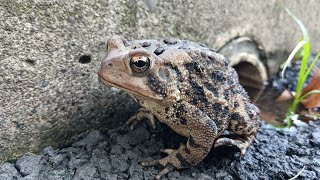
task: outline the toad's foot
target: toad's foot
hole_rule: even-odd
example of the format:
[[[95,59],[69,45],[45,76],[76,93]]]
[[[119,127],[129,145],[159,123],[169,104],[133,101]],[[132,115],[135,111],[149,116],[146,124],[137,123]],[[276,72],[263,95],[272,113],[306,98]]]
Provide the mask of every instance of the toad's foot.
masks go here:
[[[176,169],[180,169],[189,167],[197,164],[203,160],[210,150],[213,140],[211,143],[209,138],[208,142],[210,142],[205,144],[200,144],[200,142],[192,138],[189,138],[187,145],[181,144],[180,145],[179,149],[165,149],[160,151],[168,154],[168,156],[164,158],[157,160],[145,161],[141,162],[142,167],[143,166],[151,166],[162,165],[164,168],[159,174],[155,176],[155,179],[161,179],[161,177],[167,174],[173,170]]]
[[[192,165],[189,163],[184,159],[183,158],[179,152],[180,151],[185,149],[185,145],[181,143],[179,149],[164,149],[160,151],[169,155],[168,156],[164,158],[157,160],[146,161],[142,161],[141,164],[143,166],[153,166],[160,165],[164,166],[164,168],[159,174],[155,176],[155,179],[161,179],[161,177],[167,174],[175,169],[180,169],[187,165]]]
[[[253,140],[254,136],[241,137],[240,135],[239,139],[233,139],[226,137],[224,137],[217,139],[214,145],[214,147],[223,146],[233,146],[237,147],[240,151],[242,157],[245,154],[246,150]]]
[[[148,110],[144,108],[139,108],[138,112],[135,115],[128,119],[129,120],[125,123],[128,125],[129,125],[131,130],[133,130],[136,125],[140,122],[145,119],[147,119],[147,121],[148,125],[154,129],[156,129],[155,118],[155,116]]]

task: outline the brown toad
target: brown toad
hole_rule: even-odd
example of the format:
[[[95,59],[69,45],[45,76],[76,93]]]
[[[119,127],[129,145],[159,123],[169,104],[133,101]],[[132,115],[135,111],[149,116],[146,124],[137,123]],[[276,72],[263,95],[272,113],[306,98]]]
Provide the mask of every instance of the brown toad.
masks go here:
[[[128,121],[132,126],[146,117],[155,128],[154,121],[155,117],[172,128],[177,133],[188,138],[187,143],[182,145],[177,149],[166,149],[162,151],[169,155],[159,160],[155,160],[141,163],[145,167],[160,164],[165,167],[156,178],[159,178],[175,168],[179,169],[192,166],[202,161],[209,152],[211,148],[223,145],[237,146],[243,155],[247,148],[252,142],[256,132],[259,119],[259,110],[250,102],[246,92],[240,84],[235,70],[229,66],[226,58],[203,45],[188,41],[171,39],[167,39],[163,41],[151,40],[140,40],[128,41],[119,36],[114,36],[107,42],[107,56],[102,62],[99,74],[101,80],[104,84],[113,86],[122,89],[130,94],[142,107],[139,112]],[[226,130],[232,132],[231,136],[218,137]]]

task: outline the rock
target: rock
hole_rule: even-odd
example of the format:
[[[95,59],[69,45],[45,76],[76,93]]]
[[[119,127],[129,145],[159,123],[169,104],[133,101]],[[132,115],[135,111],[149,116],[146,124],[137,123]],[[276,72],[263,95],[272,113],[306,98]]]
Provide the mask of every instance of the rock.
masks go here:
[[[38,174],[41,167],[40,160],[43,157],[40,155],[33,155],[29,154],[31,155],[24,155],[20,158],[19,158],[15,164],[18,170],[22,176],[35,175],[37,175]]]
[[[312,138],[311,142],[313,146],[315,146],[320,147],[320,132],[318,131],[312,133]]]
[[[142,127],[137,127],[139,128],[132,130],[134,131],[129,131],[129,133],[122,136],[118,136],[117,139],[117,143],[123,147],[123,148],[128,149],[130,148],[130,146],[138,144],[143,142],[150,138],[150,134],[146,129]]]
[[[129,168],[129,164],[127,162],[127,157],[124,155],[115,156],[117,155],[111,155],[111,172],[114,173],[120,173],[125,171]]]
[[[110,180],[118,180],[118,178],[117,174],[106,174],[108,175],[104,176],[105,179]]]
[[[43,149],[43,154],[46,155],[50,156],[50,157],[54,156],[55,152],[52,146],[49,146]]]
[[[168,178],[171,179],[177,179],[181,177],[180,172],[176,171],[174,171],[174,172],[167,175]]]
[[[87,163],[89,164],[85,164],[82,166],[78,167],[75,171],[75,176],[74,174],[73,179],[77,180],[78,179],[95,179],[97,177],[98,177],[98,173],[96,167],[91,163]],[[98,178],[97,179],[98,180]]]
[[[89,157],[87,156],[85,157],[84,158],[78,157],[80,158],[74,158],[70,159],[69,164],[70,169],[71,169],[73,170],[78,168],[88,163],[89,161],[86,157]]]
[[[62,166],[66,166],[67,164],[67,162],[65,161],[67,157],[67,154],[58,154],[49,158],[49,161],[53,168],[57,168]]]
[[[217,172],[216,175],[216,179],[229,180],[233,180],[232,176],[228,173],[225,171],[221,170]]]
[[[214,180],[214,178],[206,174],[202,173],[198,176],[197,180]],[[219,177],[220,179],[220,176]],[[218,177],[217,178],[218,180]]]
[[[110,174],[111,170],[111,166],[109,161],[105,156],[103,159],[99,158],[101,159],[90,160],[95,166],[95,168],[96,166],[98,171],[101,175],[102,178],[105,174],[106,175]]]
[[[92,131],[84,138],[79,141],[78,141],[71,145],[74,147],[86,147],[86,150],[90,152],[92,150],[92,146],[96,144],[100,141],[106,138],[105,137],[105,136],[98,131],[97,130],[93,130],[95,131]]]
[[[3,163],[5,164],[0,164],[0,180],[14,180],[20,178],[21,176],[20,174],[14,166],[13,164],[7,163]]]
[[[148,167],[143,167],[138,163],[142,160],[153,160],[166,156],[158,151],[163,147],[170,148],[172,144],[166,141],[175,142],[177,145],[185,140],[164,126],[159,126],[156,131],[143,127],[138,127],[133,131],[129,131],[125,125],[120,127],[109,131],[110,137],[106,138],[101,132],[93,131],[85,136],[75,138],[77,141],[72,146],[61,149],[53,149],[47,146],[43,151],[43,155],[37,155],[27,154],[18,159],[15,165],[10,163],[0,164],[0,180],[5,179],[46,179],[50,180],[63,179],[151,179],[162,170],[162,166]],[[300,139],[316,138],[319,125],[298,127],[295,134],[289,133],[284,133],[280,130],[269,127],[263,123],[253,144],[249,148],[244,156],[240,156],[237,150],[233,151],[231,147],[221,147],[212,150],[204,161],[193,167],[180,170],[174,170],[162,179],[181,179],[186,180],[199,179],[215,179],[222,180],[245,179],[289,179],[293,177],[304,167],[306,168],[298,178],[305,179],[317,179],[320,175],[320,154],[319,147]],[[134,142],[133,138],[138,138]],[[90,151],[87,150],[90,145]]]
[[[74,175],[69,173],[67,169],[52,169],[54,170],[46,171],[42,172],[39,177],[38,179],[53,180],[68,179],[72,179],[72,175]]]

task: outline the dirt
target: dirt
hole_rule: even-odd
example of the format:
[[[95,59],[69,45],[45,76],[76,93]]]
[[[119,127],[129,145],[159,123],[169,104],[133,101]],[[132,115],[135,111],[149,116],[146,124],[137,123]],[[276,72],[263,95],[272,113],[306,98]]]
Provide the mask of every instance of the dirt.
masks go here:
[[[74,137],[75,141],[72,146],[59,149],[55,149],[50,146],[45,148],[40,156],[28,153],[19,158],[16,162],[8,162],[0,165],[0,180],[17,179],[21,180],[30,179],[45,179],[49,180],[66,179],[98,179],[106,179],[110,180],[123,179],[152,179],[161,169],[161,167],[142,167],[138,162],[142,160],[151,159],[155,159],[165,156],[158,151],[162,148],[175,147],[181,142],[185,142],[186,139],[176,134],[165,125],[159,124],[156,130],[149,129],[145,123],[143,123],[131,132],[126,125],[110,130],[100,131],[96,130],[91,132]],[[189,168],[172,172],[162,179],[206,179],[204,180],[215,179],[231,180],[236,179],[288,179],[293,177],[297,174],[304,168],[298,179],[319,179],[320,175],[320,123],[312,123],[294,127],[289,130],[278,130],[262,122],[261,127],[252,146],[248,149],[246,155],[241,157],[238,151],[231,147],[223,147],[212,150],[205,160],[196,166]]]

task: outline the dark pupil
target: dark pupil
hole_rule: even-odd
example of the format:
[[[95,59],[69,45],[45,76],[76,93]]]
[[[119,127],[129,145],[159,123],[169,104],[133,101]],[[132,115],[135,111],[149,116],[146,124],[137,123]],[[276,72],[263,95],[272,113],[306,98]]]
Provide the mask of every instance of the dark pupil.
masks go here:
[[[142,60],[137,60],[139,61],[135,61],[134,64],[136,67],[140,67],[140,68],[145,66],[146,64],[146,62]]]

